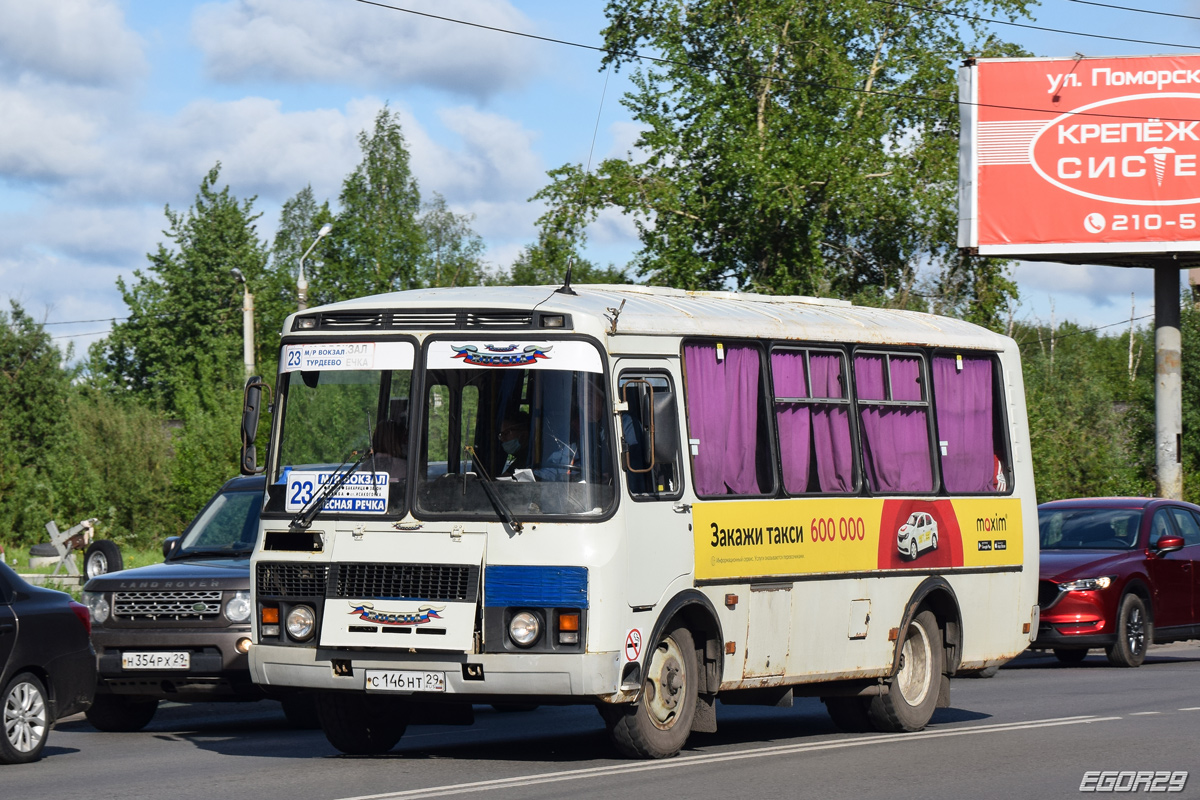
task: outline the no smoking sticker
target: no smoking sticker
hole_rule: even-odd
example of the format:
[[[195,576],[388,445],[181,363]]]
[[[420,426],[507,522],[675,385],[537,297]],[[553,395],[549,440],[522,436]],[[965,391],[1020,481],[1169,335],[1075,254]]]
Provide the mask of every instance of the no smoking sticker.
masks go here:
[[[639,629],[630,629],[625,640],[625,657],[627,662],[637,661],[640,656],[642,645],[642,635]]]

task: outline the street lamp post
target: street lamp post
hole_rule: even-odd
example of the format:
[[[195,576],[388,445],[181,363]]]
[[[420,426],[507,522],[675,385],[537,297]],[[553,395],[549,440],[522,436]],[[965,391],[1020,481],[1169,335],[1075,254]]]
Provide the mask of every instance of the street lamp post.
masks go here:
[[[321,240],[331,232],[332,228],[331,223],[326,223],[319,231],[315,240],[300,258],[297,284],[298,310],[303,311],[307,309],[307,299],[308,283],[305,276],[304,269],[304,262],[308,256]]]
[[[254,335],[254,296],[249,292],[248,283],[244,276],[238,268],[231,268],[231,274],[243,285],[243,354],[246,379],[255,374]]]

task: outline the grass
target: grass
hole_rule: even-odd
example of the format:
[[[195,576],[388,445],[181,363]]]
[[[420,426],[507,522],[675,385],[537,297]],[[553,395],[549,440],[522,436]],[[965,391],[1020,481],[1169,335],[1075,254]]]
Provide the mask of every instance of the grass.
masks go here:
[[[20,574],[53,575],[56,565],[30,567],[28,549],[24,547],[18,548],[5,546],[0,542],[0,549],[4,550],[6,563]],[[121,548],[124,570],[163,562],[161,548],[142,549]],[[82,586],[74,583],[71,576],[67,573],[65,567],[61,567],[54,579],[47,580],[44,585],[70,594],[74,599],[79,600]],[[76,565],[82,574],[83,558],[83,551],[77,551],[74,555]],[[66,579],[62,581],[56,579],[60,577]]]
[[[30,568],[28,549],[23,547],[19,548],[6,546],[0,542],[0,547],[5,553],[6,563],[16,571],[23,574],[44,574],[48,575],[54,572],[55,565],[34,568]],[[163,558],[161,548],[137,549],[122,547],[121,551],[123,562],[123,569],[129,569],[162,562]],[[78,551],[74,554],[76,566],[82,571],[83,551]],[[65,573],[65,567],[59,570],[60,575]]]

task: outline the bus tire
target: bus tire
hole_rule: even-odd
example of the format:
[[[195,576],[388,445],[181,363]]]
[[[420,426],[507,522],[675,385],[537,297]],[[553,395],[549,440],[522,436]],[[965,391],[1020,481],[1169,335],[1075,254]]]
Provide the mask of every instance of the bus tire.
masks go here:
[[[667,758],[679,754],[689,735],[696,706],[699,671],[692,634],[681,624],[677,622],[662,635],[648,659],[641,696],[637,703],[626,706],[610,706],[603,709],[610,736],[616,748],[625,756],[635,758]]]
[[[832,696],[821,698],[831,719],[838,730],[845,733],[859,733],[874,730],[869,714],[868,708],[871,698],[850,696]]]
[[[321,728],[331,745],[343,753],[350,755],[382,755],[393,749],[405,732],[409,715],[406,705],[393,699],[351,693],[321,692],[316,695],[316,704]]]
[[[924,610],[911,620],[901,642],[900,667],[889,685],[887,694],[872,697],[868,707],[868,714],[873,725],[877,730],[887,732],[909,732],[923,729],[931,718],[937,703],[944,662],[944,649],[938,621],[932,611]]]

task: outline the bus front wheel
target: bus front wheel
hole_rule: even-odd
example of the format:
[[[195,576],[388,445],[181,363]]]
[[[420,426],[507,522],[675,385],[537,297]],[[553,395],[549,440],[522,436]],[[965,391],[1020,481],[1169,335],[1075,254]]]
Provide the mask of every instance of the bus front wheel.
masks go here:
[[[349,693],[321,692],[316,695],[316,707],[321,727],[331,745],[343,753],[350,755],[381,755],[393,749],[405,732],[409,717],[407,705],[397,699]]]
[[[637,703],[627,706],[607,706],[602,709],[614,745],[625,756],[638,758],[666,758],[676,755],[686,742],[691,729],[697,701],[698,668],[693,638],[687,628],[677,624],[662,636],[648,659],[641,697]]]
[[[888,732],[919,731],[927,725],[936,707],[943,668],[944,652],[941,633],[935,616],[930,610],[925,610],[915,616],[909,624],[901,644],[900,666],[885,694],[873,697],[867,709],[872,723],[877,730]]]

